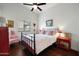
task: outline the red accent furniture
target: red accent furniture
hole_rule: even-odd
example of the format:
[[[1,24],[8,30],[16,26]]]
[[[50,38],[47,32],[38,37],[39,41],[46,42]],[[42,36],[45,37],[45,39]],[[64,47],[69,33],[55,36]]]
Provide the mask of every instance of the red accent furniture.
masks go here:
[[[71,38],[58,37],[57,40],[57,47],[62,48],[68,50],[71,48]]]
[[[9,55],[9,41],[8,28],[6,27],[0,27],[0,55],[7,56],[5,55]]]

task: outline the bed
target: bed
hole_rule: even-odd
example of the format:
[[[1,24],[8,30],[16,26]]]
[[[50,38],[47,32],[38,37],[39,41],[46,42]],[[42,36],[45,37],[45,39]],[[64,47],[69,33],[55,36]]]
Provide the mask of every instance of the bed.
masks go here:
[[[37,55],[45,49],[51,45],[56,42],[56,38],[54,34],[53,36],[42,34],[26,34],[22,33],[22,35],[21,35],[23,43],[26,47],[27,48],[29,49],[29,52],[30,50],[33,55]]]

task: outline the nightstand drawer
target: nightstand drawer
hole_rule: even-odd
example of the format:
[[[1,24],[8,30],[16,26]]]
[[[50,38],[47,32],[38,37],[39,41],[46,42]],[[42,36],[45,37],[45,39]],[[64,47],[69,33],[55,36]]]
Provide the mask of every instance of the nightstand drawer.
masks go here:
[[[62,48],[68,50],[71,48],[71,39],[69,39],[57,38],[57,47]]]

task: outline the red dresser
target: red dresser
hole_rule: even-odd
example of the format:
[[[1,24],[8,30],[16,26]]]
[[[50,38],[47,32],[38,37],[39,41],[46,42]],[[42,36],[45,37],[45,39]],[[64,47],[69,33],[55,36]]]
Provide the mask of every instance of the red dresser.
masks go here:
[[[7,56],[5,55],[9,55],[9,41],[8,28],[6,27],[0,27],[0,55]]]

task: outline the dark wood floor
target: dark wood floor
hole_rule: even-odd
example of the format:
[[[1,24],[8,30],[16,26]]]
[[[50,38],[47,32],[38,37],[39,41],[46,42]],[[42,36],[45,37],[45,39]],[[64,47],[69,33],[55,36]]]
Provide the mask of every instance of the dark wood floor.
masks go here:
[[[40,56],[79,56],[79,52],[73,50],[69,50],[69,51],[59,48],[58,49],[55,45],[55,47],[51,46],[49,47],[37,55]],[[32,56],[32,55],[27,49],[23,49],[23,47],[19,45],[15,44],[11,46],[10,49],[10,56]]]
[[[25,56],[26,55],[24,51],[23,50],[20,45],[16,44],[12,44],[10,47],[10,56]]]

